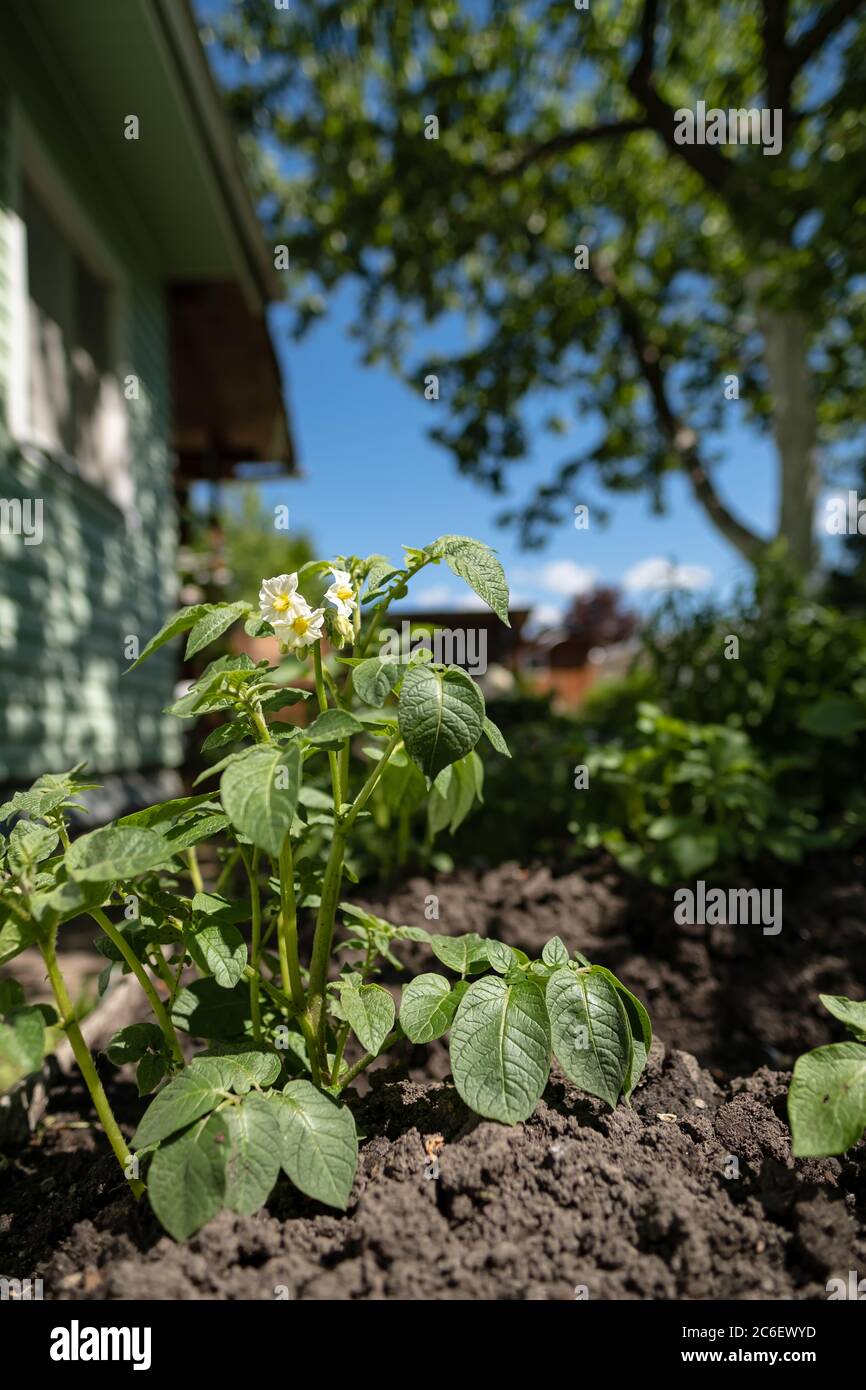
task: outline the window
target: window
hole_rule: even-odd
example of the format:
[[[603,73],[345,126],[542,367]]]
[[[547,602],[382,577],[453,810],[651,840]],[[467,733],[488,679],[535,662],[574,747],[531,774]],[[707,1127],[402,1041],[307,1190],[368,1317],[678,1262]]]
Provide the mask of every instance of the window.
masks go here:
[[[12,218],[12,362],[10,420],[13,436],[22,449],[35,448],[72,470],[109,497],[130,519],[135,514],[133,481],[130,473],[128,412],[123,393],[122,334],[127,289],[125,267],[105,242],[19,107],[14,111],[18,198]]]
[[[111,286],[94,274],[73,248],[28,181],[24,181],[22,203],[28,271],[27,296],[27,416],[31,441],[50,452],[68,455],[87,479],[99,485],[106,483],[106,420],[111,411],[116,384],[112,369],[111,334]]]

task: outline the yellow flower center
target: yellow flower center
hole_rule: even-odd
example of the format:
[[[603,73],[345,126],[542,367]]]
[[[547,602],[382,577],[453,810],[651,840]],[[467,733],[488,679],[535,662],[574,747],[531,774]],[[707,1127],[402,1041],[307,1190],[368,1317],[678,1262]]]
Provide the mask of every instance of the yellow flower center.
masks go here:
[[[340,600],[345,601],[353,598],[353,591],[351,587],[345,585],[337,588],[337,596]]]
[[[298,615],[293,621],[291,625],[292,629],[297,635],[301,636],[305,635],[310,625],[310,620],[302,615]]]
[[[286,594],[278,594],[273,600],[273,607],[276,612],[284,612],[288,610],[290,606],[290,597]]]

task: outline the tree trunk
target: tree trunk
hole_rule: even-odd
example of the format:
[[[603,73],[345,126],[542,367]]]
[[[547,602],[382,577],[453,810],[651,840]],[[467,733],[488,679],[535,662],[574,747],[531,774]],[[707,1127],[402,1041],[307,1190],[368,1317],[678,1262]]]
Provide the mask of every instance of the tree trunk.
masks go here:
[[[787,541],[790,559],[801,574],[809,575],[818,561],[818,551],[814,529],[819,480],[816,407],[808,358],[808,331],[805,319],[795,311],[779,311],[767,305],[758,305],[758,320],[765,346],[765,356],[771,388],[773,431],[780,462],[780,485],[778,535]]]

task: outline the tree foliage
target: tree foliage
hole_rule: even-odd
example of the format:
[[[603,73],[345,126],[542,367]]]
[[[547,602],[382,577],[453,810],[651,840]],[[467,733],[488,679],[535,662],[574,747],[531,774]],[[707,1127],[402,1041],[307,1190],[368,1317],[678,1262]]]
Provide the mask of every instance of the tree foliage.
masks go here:
[[[521,512],[505,514],[533,544],[585,494],[587,475],[614,491],[645,490],[660,509],[669,473],[685,472],[697,502],[732,544],[754,561],[767,545],[722,497],[712,437],[735,417],[774,437],[780,464],[779,530],[801,566],[810,564],[819,456],[842,460],[863,423],[866,29],[863,0],[741,0],[719,7],[688,0],[596,0],[584,11],[563,0],[549,4],[443,0],[298,0],[287,13],[253,0],[231,10],[219,34],[223,45],[246,63],[231,89],[231,108],[252,139],[274,240],[291,246],[293,298],[301,331],[325,311],[327,294],[348,275],[361,278],[357,331],[368,360],[384,359],[421,392],[430,372],[441,378],[434,434],[463,471],[502,493],[512,466],[529,452],[542,401],[553,391],[562,405],[543,425],[564,440],[562,463]],[[702,101],[721,109],[767,106],[782,113],[783,147],[775,157],[755,145],[676,144],[674,112]],[[438,359],[418,353],[418,329],[455,314],[475,329],[469,346]],[[576,424],[592,424],[589,442],[569,450],[567,436]],[[738,376],[739,400],[725,400],[724,380]],[[587,269],[574,268],[580,245],[590,249]]]

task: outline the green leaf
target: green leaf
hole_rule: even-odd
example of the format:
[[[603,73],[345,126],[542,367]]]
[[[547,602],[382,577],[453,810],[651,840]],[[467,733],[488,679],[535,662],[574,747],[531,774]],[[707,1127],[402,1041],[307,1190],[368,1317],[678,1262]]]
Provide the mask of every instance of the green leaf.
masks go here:
[[[466,536],[451,535],[441,537],[428,548],[431,555],[444,557],[449,567],[456,576],[463,579],[485,604],[509,627],[509,590],[502,565],[494,551],[485,544]]]
[[[116,822],[116,826],[142,826],[150,829],[155,825],[172,821],[212,799],[209,793],[172,799],[140,810],[119,818]]]
[[[595,967],[578,972],[568,969],[557,970],[548,982],[546,996],[554,1053],[565,1074],[585,1092],[600,1097],[614,1108],[630,1075],[632,1056],[631,1032],[623,1003],[618,991],[602,971]]]
[[[217,1044],[192,1059],[190,1066],[211,1080],[213,1084],[241,1095],[248,1093],[253,1087],[267,1087],[275,1081],[280,1072],[281,1062],[276,1053],[265,1050],[253,1042],[245,1043]]]
[[[850,1032],[860,1041],[866,1041],[866,1002],[851,1000],[845,997],[820,994],[819,999],[824,1006],[833,1016],[841,1021]]]
[[[238,928],[230,924],[214,923],[196,933],[195,940],[202,952],[208,968],[217,984],[224,989],[232,989],[241,979],[248,960],[247,946]]]
[[[223,1205],[225,1186],[225,1169],[228,1149],[226,1125],[222,1114],[210,1114],[160,1147],[153,1156],[147,1176],[148,1195],[152,1208],[163,1227],[178,1241],[186,1240],[218,1212]]]
[[[603,967],[594,967],[614,985],[624,1006],[632,1038],[632,1058],[630,1070],[623,1087],[623,1099],[629,1100],[643,1072],[652,1043],[653,1036],[651,1023],[647,1010],[641,1001],[634,995],[608,970]]]
[[[347,982],[340,991],[340,998],[346,1019],[365,1050],[376,1055],[394,1025],[395,1015],[394,1000],[388,991],[379,985],[369,984],[358,987]]]
[[[486,715],[483,722],[483,731],[493,748],[498,752],[511,759],[510,751],[504,737],[497,725]]]
[[[136,1072],[136,1080],[139,1097],[142,1097],[151,1093],[166,1074],[167,1064],[165,1056],[160,1054],[147,1053],[140,1061]]]
[[[130,878],[166,863],[171,858],[171,851],[162,836],[154,830],[142,827],[120,827],[108,826],[85,834],[75,841],[66,852],[65,862],[70,877],[77,881],[110,881]]]
[[[189,659],[206,646],[213,642],[237,620],[249,611],[249,604],[243,601],[230,604],[223,604],[212,606],[198,620],[190,633],[185,652],[185,661]]]
[[[127,669],[126,674],[133,670],[158,649],[174,637],[192,628],[212,605],[206,604],[196,604],[184,608],[172,616],[147,644],[139,656]]]
[[[404,1032],[411,1042],[418,1044],[426,1044],[440,1037],[450,1028],[461,996],[456,990],[452,991],[450,982],[444,977],[435,973],[426,973],[413,978],[402,991],[399,1019]]]
[[[518,964],[518,959],[513,949],[506,944],[494,939],[487,939],[486,948],[489,964],[498,974],[505,975]]]
[[[249,991],[245,984],[236,986],[233,990],[222,989],[211,977],[196,981],[179,992],[172,1008],[171,1019],[175,1026],[195,1036],[210,1039],[231,1040],[242,1036],[250,1016]]]
[[[251,1092],[237,1105],[230,1106],[222,1113],[228,1137],[228,1150],[225,1172],[225,1204],[238,1214],[251,1215],[266,1201],[276,1181],[280,1169],[282,1154],[282,1135],[274,1107],[259,1093]]]
[[[866,1129],[866,1047],[854,1042],[844,1042],[820,1047],[797,1059],[788,1094],[788,1112],[792,1135],[792,1151],[795,1157],[816,1157],[842,1154],[860,1139]]]
[[[431,935],[429,943],[434,954],[445,966],[461,975],[479,973],[488,967],[487,942],[476,933],[469,933],[456,937],[450,937]]]
[[[17,915],[10,914],[3,918],[4,907],[0,902],[0,967],[15,958],[19,953],[35,942],[36,938],[36,924],[23,922]]]
[[[50,856],[60,841],[56,831],[47,826],[26,821],[19,821],[13,829],[9,838],[7,856],[9,868],[14,873],[21,874],[33,869],[36,865]]]
[[[536,981],[526,978],[512,982],[495,975],[471,983],[461,1001],[451,1030],[450,1050],[454,1082],[461,1097],[475,1113],[510,1124],[527,1119],[543,1093],[549,1075],[551,1038],[543,992]]]
[[[213,1080],[206,1075],[188,1068],[170,1082],[154,1099],[142,1119],[132,1139],[133,1148],[145,1148],[159,1142],[208,1113],[223,1099],[222,1088],[214,1085]]]
[[[268,745],[251,748],[230,764],[222,774],[220,789],[223,806],[235,829],[250,839],[254,845],[277,858],[296,811],[301,775],[301,755],[299,745],[293,742],[279,747]]]
[[[228,818],[220,812],[209,812],[196,814],[181,821],[165,832],[165,841],[171,853],[177,854],[205,840],[213,838],[224,830],[228,824]]]
[[[457,667],[448,667],[444,671],[428,665],[410,667],[403,680],[398,707],[399,729],[410,757],[432,781],[443,768],[471,752],[481,735],[485,715],[483,695],[471,677]]]
[[[303,731],[304,738],[310,743],[317,745],[337,744],[364,731],[364,726],[353,714],[341,709],[328,709],[319,715],[311,725]]]
[[[10,1013],[4,1022],[0,1022],[0,1060],[4,1061],[18,1073],[25,1074],[35,1071],[41,1066],[44,1054],[44,1017],[38,1006],[25,1006]]]
[[[291,1183],[307,1196],[341,1210],[346,1209],[357,1165],[358,1146],[354,1119],[348,1108],[336,1104],[305,1079],[288,1082],[282,1092],[270,1092],[269,1098],[274,1107],[282,1137],[282,1166]]]
[[[78,883],[72,880],[66,880],[53,889],[30,895],[30,907],[32,915],[42,926],[61,924],[95,907],[103,905],[111,894],[111,883],[98,881]]]
[[[402,673],[401,663],[377,658],[369,658],[362,661],[353,669],[352,678],[353,688],[362,701],[375,708],[381,708],[399,680]]]
[[[568,951],[561,939],[556,936],[547,941],[542,950],[542,960],[545,964],[556,967],[566,965],[569,959]]]
[[[685,878],[693,877],[712,865],[718,857],[719,843],[717,836],[709,832],[679,834],[671,843],[670,853],[678,871]]]
[[[164,1047],[164,1039],[160,1028],[154,1024],[144,1022],[127,1026],[113,1035],[105,1049],[106,1055],[114,1064],[119,1065],[136,1062],[143,1058],[147,1052],[161,1052]]]
[[[201,753],[209,752],[216,748],[240,742],[249,735],[250,731],[246,719],[237,719],[218,726],[207,736],[201,745]]]
[[[809,706],[800,714],[799,726],[808,732],[823,738],[838,739],[843,740],[866,727],[866,711],[862,703],[843,693],[828,695]]]

